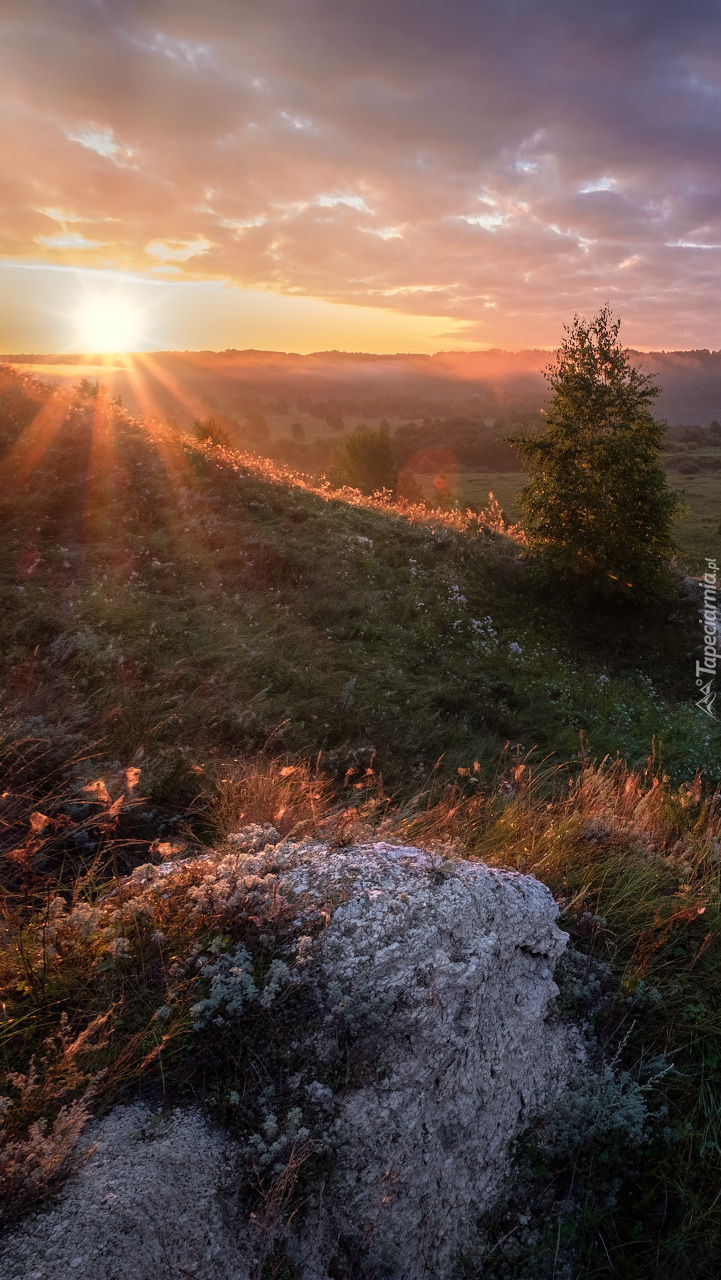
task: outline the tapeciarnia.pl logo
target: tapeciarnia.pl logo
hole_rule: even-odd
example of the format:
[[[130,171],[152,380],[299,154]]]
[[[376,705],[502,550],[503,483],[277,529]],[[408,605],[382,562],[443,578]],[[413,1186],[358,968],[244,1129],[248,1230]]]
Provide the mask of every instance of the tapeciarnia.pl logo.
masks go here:
[[[706,559],[707,570],[702,579],[703,605],[700,614],[704,631],[704,655],[703,662],[696,661],[696,685],[702,695],[694,704],[711,717],[716,718],[714,707],[716,696],[714,685],[719,657],[717,650],[718,620],[717,591],[717,562],[712,559]]]

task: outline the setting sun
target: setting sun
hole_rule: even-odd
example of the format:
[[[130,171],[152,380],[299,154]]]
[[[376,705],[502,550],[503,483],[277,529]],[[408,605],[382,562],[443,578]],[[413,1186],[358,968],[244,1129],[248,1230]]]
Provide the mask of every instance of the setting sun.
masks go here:
[[[124,352],[132,350],[138,346],[141,333],[141,320],[138,310],[123,300],[116,298],[96,298],[85,303],[79,315],[79,341],[84,350],[98,352]]]

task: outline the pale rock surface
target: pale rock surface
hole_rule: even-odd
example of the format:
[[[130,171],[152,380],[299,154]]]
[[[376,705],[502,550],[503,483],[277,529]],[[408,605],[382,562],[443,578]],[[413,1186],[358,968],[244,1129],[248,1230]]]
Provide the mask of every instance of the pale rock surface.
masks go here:
[[[196,1277],[200,1280],[248,1280],[247,1247],[239,1264],[237,1234],[223,1200],[223,1183],[232,1176],[231,1152],[223,1134],[209,1127],[199,1112],[175,1112],[163,1116],[141,1105],[119,1106],[87,1131],[92,1151],[54,1203],[26,1219],[13,1235],[0,1243],[0,1280],[177,1280],[181,1277]]]
[[[533,877],[494,870],[476,862],[446,860],[419,850],[379,844],[326,854],[309,846],[287,878],[294,888],[337,903],[321,949],[326,978],[337,982],[354,1004],[366,1002],[391,1005],[379,1027],[374,1075],[366,1084],[335,1099],[334,1130],[339,1143],[330,1217],[334,1232],[355,1241],[365,1233],[364,1255],[400,1280],[451,1276],[454,1255],[473,1238],[475,1220],[498,1200],[509,1165],[513,1141],[562,1089],[572,1061],[568,1033],[552,1015],[557,989],[551,973],[568,940],[556,925],[557,908],[549,890]]]
[[[372,1065],[356,1086],[331,1096],[319,1087],[315,1094],[335,1151],[325,1191],[308,1206],[305,1224],[288,1244],[307,1280],[324,1280],[333,1255],[338,1275],[359,1244],[371,1270],[395,1280],[451,1280],[458,1251],[472,1243],[476,1219],[499,1200],[511,1165],[513,1145],[531,1119],[552,1104],[571,1070],[574,1046],[568,1031],[555,1019],[553,968],[566,943],[550,891],[535,879],[413,849],[377,843],[336,850],[313,843],[284,847],[279,863],[281,890],[299,903],[299,933],[314,902],[328,913],[328,924],[316,946],[323,982],[368,1029]],[[0,1280],[148,1280],[185,1275],[202,1280],[248,1280],[257,1271],[249,1227],[224,1209],[224,1188],[233,1162],[232,1145],[194,1113],[177,1113],[165,1127],[141,1107],[121,1107],[93,1128],[98,1149],[53,1207],[26,1221],[0,1249]],[[282,848],[268,845],[261,857],[272,863]],[[323,1026],[313,1030],[322,1058]]]

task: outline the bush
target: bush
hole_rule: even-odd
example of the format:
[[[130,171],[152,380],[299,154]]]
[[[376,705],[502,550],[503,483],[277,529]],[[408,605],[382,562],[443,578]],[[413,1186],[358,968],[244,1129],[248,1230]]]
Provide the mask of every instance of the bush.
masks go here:
[[[211,416],[204,420],[195,419],[190,426],[195,437],[201,441],[209,441],[213,444],[231,448],[231,442],[227,433],[214,417]]]
[[[346,439],[342,447],[335,453],[330,470],[330,481],[339,487],[349,487],[359,489],[362,493],[369,494],[383,490],[397,492],[398,474],[391,447],[388,427],[382,427],[376,431],[361,425]]]

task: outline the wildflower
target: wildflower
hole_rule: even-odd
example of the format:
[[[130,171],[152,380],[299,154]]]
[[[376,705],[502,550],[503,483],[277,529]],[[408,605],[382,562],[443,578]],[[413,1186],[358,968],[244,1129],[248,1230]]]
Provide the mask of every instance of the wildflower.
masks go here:
[[[121,937],[113,939],[108,945],[107,951],[111,958],[116,959],[120,958],[128,952],[130,948],[130,944],[126,938]]]
[[[509,651],[514,654],[521,655],[523,651],[521,647],[518,643],[514,641],[509,644]]]
[[[481,636],[490,640],[497,645],[497,633],[493,626],[493,619],[488,615],[482,619],[471,619],[471,628],[474,634]]]
[[[302,967],[310,962],[313,945],[313,938],[309,935],[302,935],[298,938],[296,952],[296,967]]]

